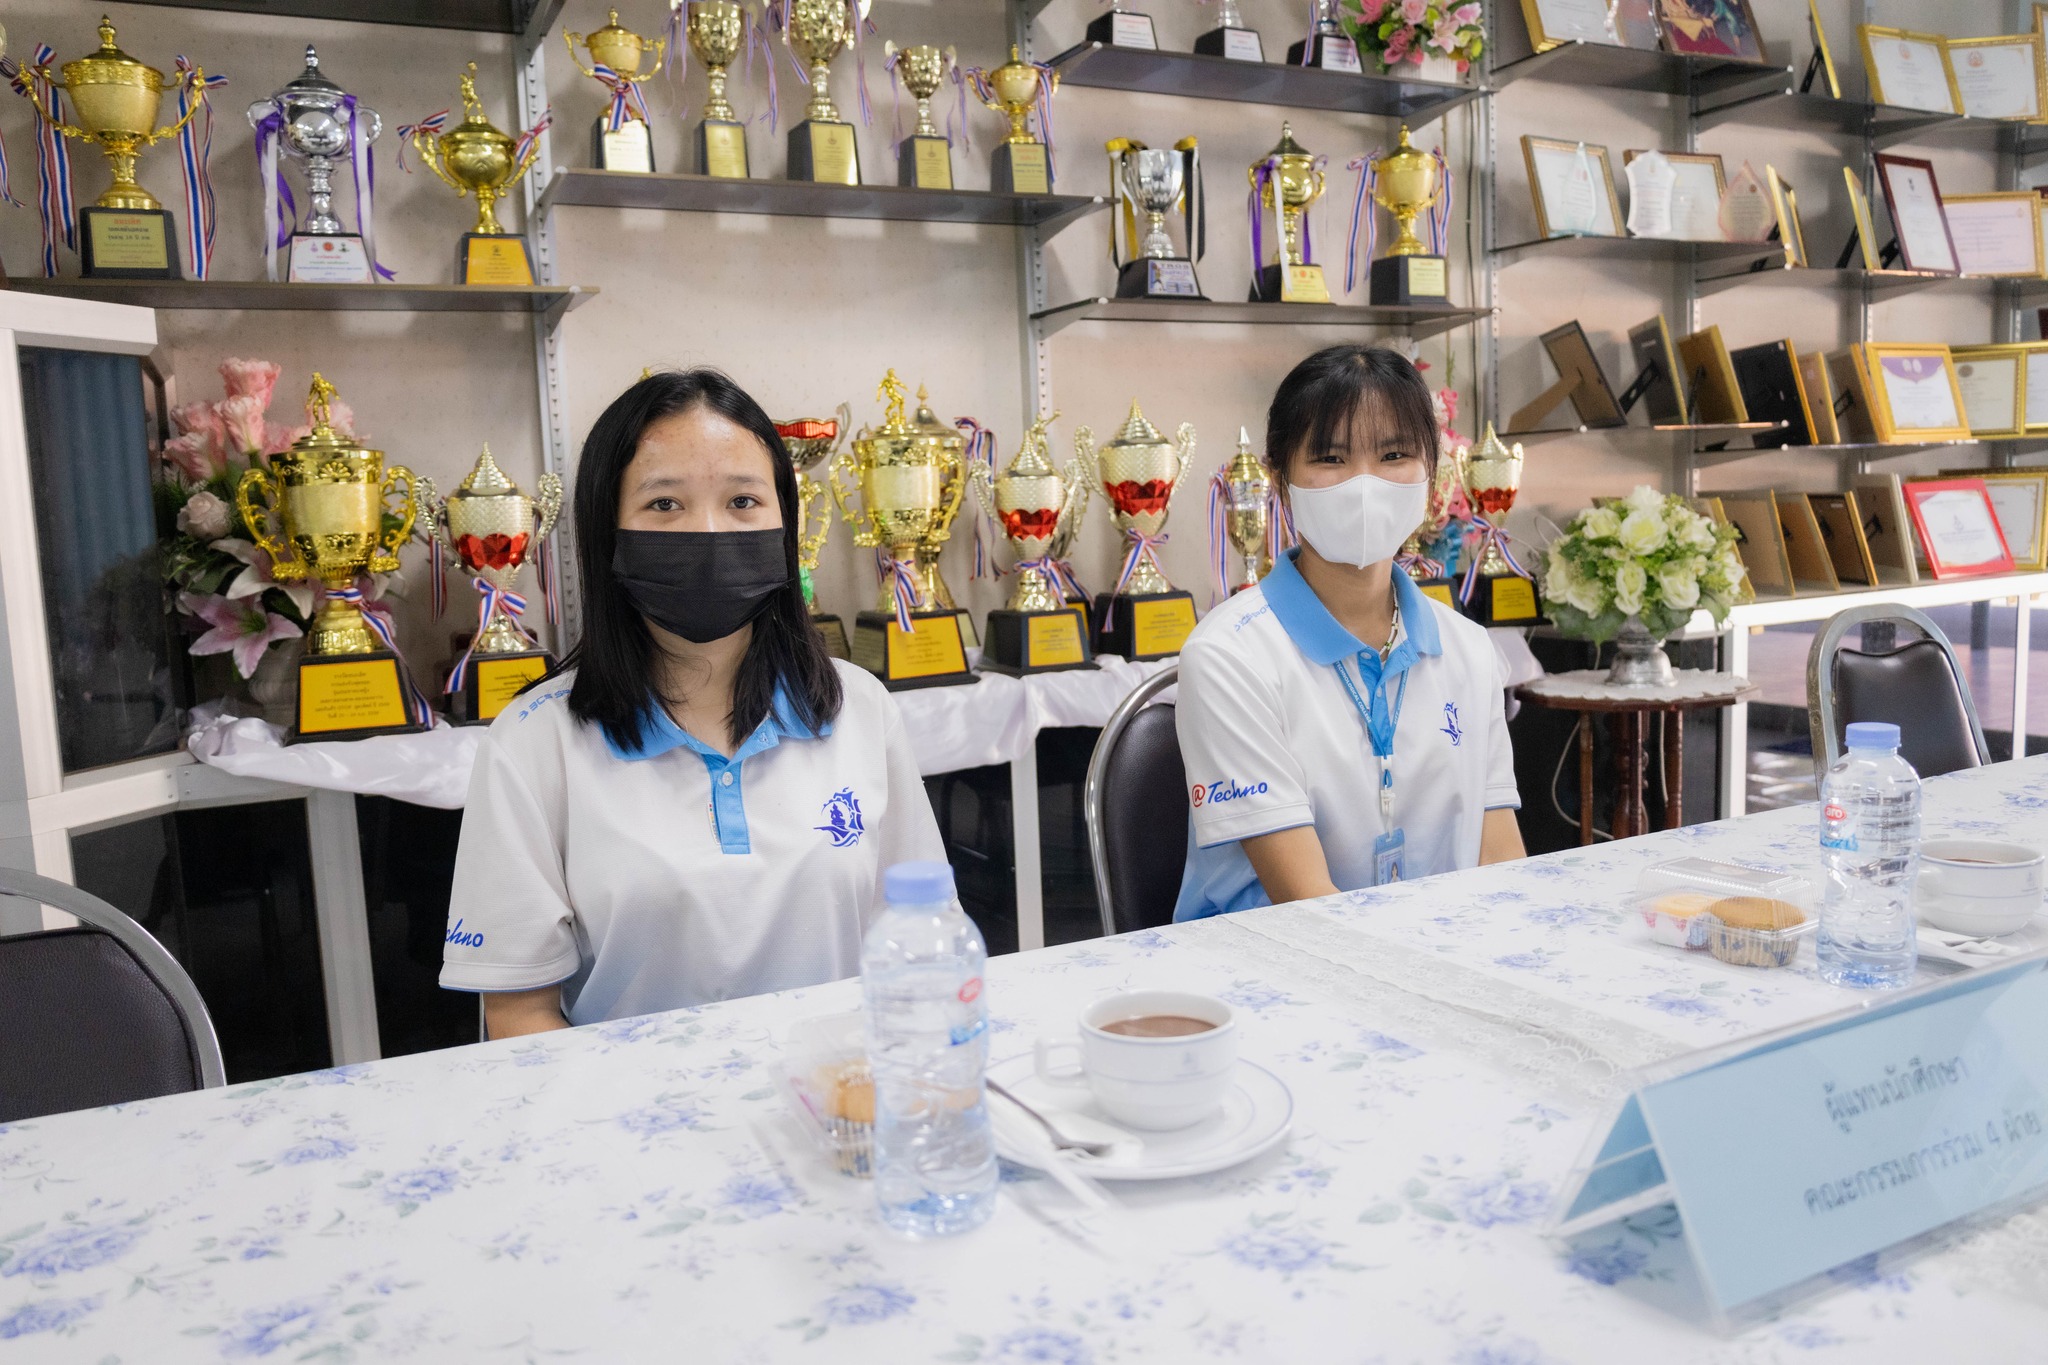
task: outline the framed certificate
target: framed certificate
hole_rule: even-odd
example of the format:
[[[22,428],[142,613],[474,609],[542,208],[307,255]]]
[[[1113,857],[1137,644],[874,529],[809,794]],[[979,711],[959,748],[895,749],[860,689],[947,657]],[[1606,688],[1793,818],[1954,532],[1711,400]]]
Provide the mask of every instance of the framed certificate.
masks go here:
[[[1868,379],[1872,421],[1880,444],[1969,440],[1970,435],[1949,349],[1943,344],[1872,343],[1850,348],[1860,353]]]
[[[1988,277],[2037,277],[2043,274],[2044,263],[2040,223],[2041,197],[2033,190],[1952,196],[1941,201],[1959,267],[1964,275]]]
[[[1653,425],[1679,426],[1687,423],[1681,365],[1664,317],[1661,313],[1629,330],[1630,347],[1638,366],[1638,377],[1631,389],[1641,384],[1647,413]]]
[[[1865,272],[1875,272],[1882,268],[1880,254],[1881,248],[1876,237],[1868,199],[1861,180],[1854,167],[1844,166],[1843,173],[1856,236]],[[1838,266],[1845,269],[1849,263],[1849,254],[1846,247]]]
[[[1767,162],[1766,179],[1774,215],[1788,266],[1804,268],[1809,265],[1802,229],[1798,215],[1796,195],[1789,183]]]
[[[1799,356],[1798,361],[1801,381],[1805,391],[1816,444],[1833,445],[1841,443],[1842,438],[1835,411],[1835,397],[1826,355],[1819,351]]]
[[[1815,53],[1801,87],[1802,92],[1810,88],[1813,75],[1817,72],[1825,79],[1827,96],[1836,99],[1842,98],[1839,76],[1828,45],[1818,9],[1818,0],[1809,0],[1809,27]]]
[[[1606,147],[1526,135],[1521,138],[1541,237],[1548,238],[1579,235],[1620,237],[1621,212],[1614,186]]]
[[[1704,424],[1738,424],[1750,421],[1729,352],[1716,325],[1682,338],[1678,344],[1679,357],[1686,373],[1683,387],[1692,394],[1697,422]]]
[[[1948,45],[1961,111],[1972,118],[2037,120],[2048,107],[2048,76],[2044,76],[2042,61],[2042,35],[2037,32],[2020,35],[1974,38],[1950,38]]]
[[[1789,596],[1797,595],[1775,493],[1768,489],[1752,493],[1722,494],[1720,500],[1727,521],[1737,532],[1737,547],[1745,569],[1759,594],[1771,593]]]
[[[2048,342],[2020,343],[2025,355],[2023,374],[2022,411],[2028,434],[2048,431]]]
[[[1856,585],[1877,586],[1880,581],[1864,529],[1856,494],[1852,490],[1835,494],[1811,494],[1809,499],[1838,582]]]
[[[1664,151],[1663,155],[1677,174],[1671,193],[1671,229],[1667,236],[1675,240],[1708,241],[1724,240],[1720,224],[1721,199],[1727,187],[1722,157],[1718,154]],[[1624,166],[1628,166],[1645,153],[1642,149],[1631,149],[1624,152]]]
[[[1911,519],[1904,500],[1900,476],[1894,473],[1858,475],[1853,483],[1865,538],[1881,581],[1913,584],[1919,581],[1918,561]]]
[[[2013,572],[2015,562],[2003,535],[1986,483],[1980,478],[1904,480],[1902,491],[1934,579]]]
[[[1868,443],[1876,440],[1876,430],[1872,421],[1867,379],[1859,349],[1854,347],[1828,354],[1826,361],[1834,397],[1834,409],[1840,442],[1846,444]]]
[[[2039,571],[2048,567],[2048,469],[2001,469],[1993,470],[1943,470],[1942,478],[1972,478],[1984,481],[2016,571]]]
[[[1624,45],[1607,0],[1520,0],[1533,52],[1541,53],[1569,42],[1588,42],[1609,45]]]
[[[1657,0],[1665,50],[1677,54],[1727,58],[1758,63],[1764,60],[1762,43],[1748,0]]]
[[[1757,433],[1754,444],[1759,448],[1814,444],[1813,424],[1793,342],[1786,340],[1745,347],[1731,352],[1730,357],[1748,420],[1783,423],[1781,430]]]
[[[1822,525],[1808,495],[1794,491],[1776,495],[1780,522],[1785,539],[1789,566],[1795,584],[1813,587],[1825,592],[1839,592],[1840,584]]]
[[[2025,377],[2027,349],[2020,345],[1952,347],[1951,354],[1970,432],[1975,437],[2006,437],[2025,434]]]
[[[1933,167],[1927,160],[1877,152],[1875,159],[1876,169],[1899,242],[1902,260],[1906,269],[1941,274],[1960,274],[1960,267]]]
[[[1918,33],[1873,25],[1859,26],[1871,99],[1874,104],[1953,114],[1962,110],[1946,39],[1942,35]]]

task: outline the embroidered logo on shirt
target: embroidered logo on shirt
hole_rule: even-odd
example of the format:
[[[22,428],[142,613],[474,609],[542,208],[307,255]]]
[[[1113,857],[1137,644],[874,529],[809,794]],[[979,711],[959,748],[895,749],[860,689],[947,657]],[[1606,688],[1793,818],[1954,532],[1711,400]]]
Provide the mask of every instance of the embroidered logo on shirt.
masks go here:
[[[1220,779],[1209,784],[1196,784],[1191,787],[1192,806],[1200,807],[1206,803],[1213,804],[1265,794],[1269,791],[1268,784],[1262,781],[1253,784],[1240,786],[1234,779]]]
[[[1460,747],[1462,733],[1456,704],[1451,701],[1444,704],[1445,722],[1440,731],[1448,735],[1453,747]]]
[[[857,844],[864,832],[864,821],[859,802],[849,787],[834,794],[824,804],[822,810],[827,823],[813,828],[830,835],[834,848],[845,848]]]
[[[458,919],[455,925],[446,934],[445,943],[459,946],[482,947],[486,935],[480,931],[463,931],[463,919]]]

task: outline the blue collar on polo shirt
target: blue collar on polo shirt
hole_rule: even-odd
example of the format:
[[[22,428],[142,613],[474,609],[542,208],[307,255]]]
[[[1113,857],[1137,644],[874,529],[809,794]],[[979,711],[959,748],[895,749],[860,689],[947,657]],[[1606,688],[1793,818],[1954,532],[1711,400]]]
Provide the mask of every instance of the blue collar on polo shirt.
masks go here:
[[[1396,567],[1393,572],[1394,591],[1402,622],[1402,637],[1380,669],[1378,649],[1366,646],[1336,620],[1303,577],[1295,563],[1301,551],[1297,546],[1280,556],[1261,584],[1263,595],[1289,637],[1310,661],[1326,666],[1365,655],[1370,671],[1392,675],[1402,672],[1423,655],[1434,656],[1442,654],[1438,625],[1430,602],[1408,574]]]

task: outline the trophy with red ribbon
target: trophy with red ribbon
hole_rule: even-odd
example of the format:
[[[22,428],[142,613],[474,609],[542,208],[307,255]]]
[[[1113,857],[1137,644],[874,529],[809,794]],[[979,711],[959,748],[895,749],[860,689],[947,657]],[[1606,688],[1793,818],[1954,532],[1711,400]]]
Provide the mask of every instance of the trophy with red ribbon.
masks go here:
[[[1171,585],[1157,560],[1157,548],[1167,539],[1163,530],[1173,496],[1187,470],[1196,442],[1192,423],[1181,423],[1171,443],[1142,413],[1135,399],[1118,437],[1097,450],[1091,430],[1084,426],[1075,431],[1076,452],[1084,468],[1094,470],[1128,546],[1115,588],[1096,598],[1096,652],[1118,654],[1135,661],[1175,656],[1197,621],[1192,595]]]
[[[458,723],[486,723],[494,719],[518,693],[553,667],[553,658],[518,622],[528,603],[512,588],[522,566],[537,554],[560,512],[563,490],[559,475],[542,474],[537,497],[529,497],[499,469],[486,445],[474,467],[454,494],[444,499],[428,478],[419,478],[426,533],[435,545],[434,585],[436,614],[440,611],[440,555],[444,549],[452,554],[480,594],[476,633],[450,670],[445,690],[451,698],[451,714]]]
[[[1015,585],[1005,608],[990,612],[983,669],[1015,674],[1095,667],[1087,638],[1087,615],[1066,603],[1059,569],[1049,552],[1064,523],[1077,519],[1085,504],[1089,472],[1079,455],[1057,470],[1050,457],[1045,429],[1059,414],[1034,419],[1005,474],[992,476],[990,464],[977,461],[971,466],[974,491],[985,516],[997,521],[1017,552]]]
[[[1460,610],[1483,625],[1517,625],[1541,621],[1533,577],[1514,559],[1504,519],[1516,500],[1526,459],[1520,442],[1511,447],[1502,442],[1489,421],[1481,442],[1471,450],[1466,462],[1466,487],[1473,509],[1472,524],[1480,533],[1457,592]]]

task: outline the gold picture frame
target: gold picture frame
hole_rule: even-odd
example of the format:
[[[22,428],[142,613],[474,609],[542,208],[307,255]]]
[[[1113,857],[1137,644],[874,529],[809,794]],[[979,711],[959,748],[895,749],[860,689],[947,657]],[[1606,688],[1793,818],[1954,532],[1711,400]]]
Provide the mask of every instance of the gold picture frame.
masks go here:
[[[1908,444],[1971,440],[1971,435],[1949,347],[1945,344],[1897,343],[1865,343],[1850,347],[1864,373],[1870,415],[1879,444]],[[1901,426],[1891,400],[1890,378],[1893,366],[1923,368],[1927,362],[1937,362],[1944,376],[1955,423]]]
[[[2040,221],[2042,198],[2034,189],[1942,196],[1943,214],[1949,219],[1951,243],[1955,243],[1957,232],[1953,210],[1956,205],[1985,204],[2007,204],[2024,207],[2032,230],[2033,260],[2030,268],[2021,270],[1975,271],[1965,269],[1960,247],[1955,248],[1958,268],[1966,276],[1977,278],[2038,278],[2048,271],[2048,256],[2044,256],[2044,247]]]
[[[1767,162],[1765,176],[1766,186],[1777,223],[1787,265],[1803,269],[1810,265],[1799,218],[1795,191],[1773,165]]]
[[[1962,108],[1960,90],[1955,77],[1947,39],[1944,35],[1927,33],[1884,26],[1864,24],[1858,28],[1859,40],[1865,64],[1870,100],[1876,106],[1890,103],[1882,87],[1873,40],[1923,44],[1936,48],[1941,61],[1950,100],[1948,110],[1926,110],[1960,115]],[[1915,108],[1922,106],[1897,106]]]
[[[1703,425],[1741,424],[1749,420],[1730,354],[1717,325],[1710,325],[1701,331],[1682,337],[1677,344],[1678,353],[1687,373],[1681,388],[1690,395],[1697,421]]]
[[[1876,240],[1874,223],[1868,198],[1860,177],[1854,168],[1844,165],[1843,174],[1865,272],[1874,273],[1883,269],[1881,261],[1881,248]]]
[[[2048,432],[2048,340],[2022,343],[2013,343],[2027,354],[2022,379],[2023,407],[2026,423],[2025,435]]]
[[[1737,530],[1737,550],[1760,598],[1767,594],[1794,598],[1800,594],[1793,572],[1776,494],[1771,489],[1719,495],[1727,522]]]
[[[1879,587],[1881,579],[1870,551],[1856,494],[1852,489],[1832,494],[1811,494],[1808,499],[1818,521],[1838,582],[1855,586]]]
[[[1953,76],[1957,49],[1969,49],[2026,45],[2032,47],[2031,64],[2034,75],[2034,95],[2035,111],[2033,115],[1983,115],[2013,122],[2039,123],[2048,118],[2048,64],[2044,64],[2044,53],[2048,53],[2043,35],[2038,29],[2030,33],[1967,38],[1950,37],[1947,41],[1951,64],[1951,74],[1956,86],[1958,111],[1965,112],[1960,77]],[[2038,6],[2035,21],[2040,23]]]
[[[1532,53],[1540,54],[1572,42],[1592,42],[1627,47],[1615,30],[1611,5],[1607,36],[1597,38],[1575,35],[1553,36],[1545,28],[1541,12],[1542,0],[1521,0],[1520,6],[1530,40]]]
[[[2010,422],[1989,421],[1981,423],[1965,396],[1964,416],[1973,437],[2017,437],[2026,434],[2026,391],[2027,347],[2023,344],[1993,344],[1951,347],[1951,356],[1960,390],[1966,394],[1983,391],[1982,376],[1975,373],[1976,367],[2010,367]],[[2007,416],[2003,412],[1985,416]],[[2008,381],[1996,380],[2001,385]]]
[[[1521,139],[1540,238],[1580,235],[1606,237],[1622,237],[1624,218],[1615,189],[1607,147],[1603,145],[1524,134]],[[1597,165],[1609,216],[1610,231],[1589,230],[1583,233],[1572,230],[1552,231],[1542,176],[1538,166],[1539,153],[1559,153],[1575,157],[1581,145]]]
[[[1842,439],[1835,408],[1835,397],[1825,352],[1816,351],[1797,356],[1797,362],[1813,425],[1816,445],[1830,446],[1840,444]]]
[[[1973,478],[1983,480],[1992,497],[1993,509],[2013,560],[2015,571],[2038,571],[2048,569],[2048,468],[2004,468],[2000,469],[1958,469],[1941,471],[1942,478]],[[2024,502],[2013,495],[2023,488],[2028,495]]]
[[[1818,10],[1818,0],[1809,0],[1809,13],[1810,31],[1816,53],[1820,60],[1822,72],[1828,88],[1829,97],[1838,100],[1842,98],[1839,76],[1825,34]]]

